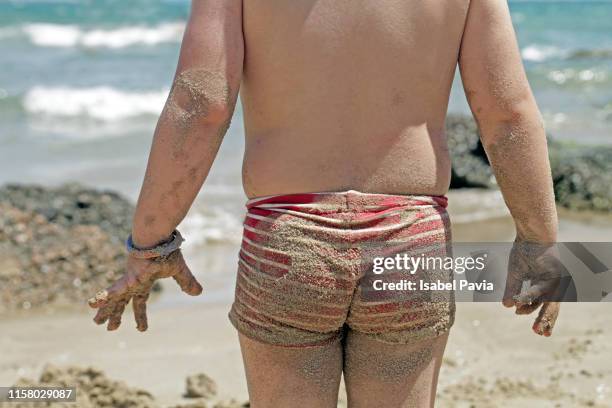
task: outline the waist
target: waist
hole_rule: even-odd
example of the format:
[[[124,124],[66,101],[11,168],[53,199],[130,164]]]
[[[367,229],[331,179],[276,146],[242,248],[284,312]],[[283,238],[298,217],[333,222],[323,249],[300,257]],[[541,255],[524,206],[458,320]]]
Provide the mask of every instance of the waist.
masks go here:
[[[444,210],[449,202],[445,195],[427,195],[366,193],[354,190],[333,192],[318,192],[272,195],[252,198],[247,201],[246,205],[249,210],[254,208],[267,209],[278,209],[291,210],[299,212],[319,213],[356,212],[381,211],[399,207],[417,208],[422,207],[439,207]]]
[[[395,169],[388,172],[378,172],[367,174],[363,174],[348,172],[343,173],[322,171],[315,171],[297,166],[286,170],[273,167],[250,167],[243,166],[243,187],[248,199],[255,199],[264,197],[297,195],[313,192],[320,195],[324,192],[338,194],[347,193],[351,191],[374,196],[444,196],[448,191],[450,184],[450,169],[432,170],[412,173],[408,173]]]
[[[284,137],[274,135],[257,138],[253,136],[247,140],[243,165],[243,182],[248,198],[302,192],[339,192],[353,190],[371,193],[445,195],[450,184],[451,166],[449,154],[441,141],[432,142],[420,135],[400,140],[392,139],[350,140],[332,135],[322,142],[321,137],[307,137],[297,138],[292,133]]]

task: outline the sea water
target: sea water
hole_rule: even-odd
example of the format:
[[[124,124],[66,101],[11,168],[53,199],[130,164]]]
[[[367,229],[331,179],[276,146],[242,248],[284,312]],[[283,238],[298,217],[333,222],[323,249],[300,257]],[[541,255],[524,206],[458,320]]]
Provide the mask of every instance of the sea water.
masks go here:
[[[166,98],[174,70],[181,38],[189,11],[189,2],[184,0],[13,0],[0,2],[0,183],[10,181],[39,181],[45,183],[56,183],[77,177],[93,183],[110,184],[133,196],[139,179],[156,119]],[[526,69],[550,133],[557,138],[589,143],[610,143],[612,134],[612,1],[510,1],[512,15]],[[239,183],[239,164],[242,145],[241,110],[237,109],[234,123],[221,154],[228,157],[217,161],[217,167],[228,167],[213,173],[208,184],[214,189],[229,190]],[[449,111],[469,113],[458,77],[454,84]]]

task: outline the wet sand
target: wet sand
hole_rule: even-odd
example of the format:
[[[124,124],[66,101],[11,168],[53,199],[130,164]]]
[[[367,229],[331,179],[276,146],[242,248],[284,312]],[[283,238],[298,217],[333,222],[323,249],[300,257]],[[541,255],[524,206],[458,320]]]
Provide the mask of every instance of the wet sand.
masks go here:
[[[182,398],[187,376],[204,372],[217,382],[219,400],[247,400],[247,394],[237,336],[226,316],[230,306],[227,300],[206,300],[207,280],[211,265],[228,264],[224,269],[229,270],[235,266],[234,247],[209,245],[189,251],[186,259],[204,282],[204,295],[196,300],[179,297],[173,283],[169,284],[160,299],[152,301],[149,315],[150,331],[141,334],[136,330],[131,311],[125,315],[122,327],[116,332],[109,333],[91,323],[93,312],[84,307],[79,311],[56,311],[45,315],[35,311],[0,317],[0,386],[11,386],[20,377],[37,378],[45,364],[91,366],[104,371],[108,377],[151,392],[162,406],[189,402]],[[530,331],[534,316],[515,316],[512,311],[497,304],[469,304],[459,303],[456,321],[451,333],[440,378],[438,407],[513,407],[526,406],[549,407],[612,406],[612,369],[608,364],[612,359],[612,330],[609,324],[610,304],[564,304],[552,338],[538,337]],[[567,214],[561,213],[560,240],[610,241],[612,227],[609,217]],[[505,216],[502,205],[499,218],[465,224],[458,222],[453,229],[456,241],[509,240],[513,238],[512,221]],[[451,195],[451,216],[461,214],[459,206],[466,203],[462,192]],[[499,198],[492,197],[490,205],[499,205]],[[347,398],[341,395],[341,407]]]

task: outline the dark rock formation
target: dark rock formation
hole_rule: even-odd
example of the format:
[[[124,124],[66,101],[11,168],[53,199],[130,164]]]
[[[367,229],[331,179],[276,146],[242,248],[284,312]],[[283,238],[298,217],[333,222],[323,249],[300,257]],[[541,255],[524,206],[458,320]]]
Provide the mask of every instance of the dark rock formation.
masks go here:
[[[452,162],[451,188],[478,187],[491,188],[496,185],[495,180],[483,147],[480,141],[480,137],[476,123],[471,117],[463,115],[448,115],[446,123],[446,128],[448,145]]]
[[[114,240],[122,242],[130,232],[134,206],[126,199],[115,192],[86,188],[78,184],[73,183],[64,185],[58,188],[49,188],[33,185],[18,185],[10,184],[0,188],[0,201],[24,211],[42,215],[48,222],[68,227],[79,225],[97,225]]]
[[[561,206],[574,210],[587,210],[608,211],[612,210],[612,147],[601,146],[597,147],[587,147],[565,146],[558,144],[553,144],[550,149],[550,155],[556,198]]]
[[[0,188],[0,314],[16,309],[45,308],[52,309],[58,306],[79,305],[86,308],[86,300],[99,290],[107,287],[124,273],[125,253],[123,242],[130,230],[133,207],[128,201],[115,193],[99,192],[72,184],[54,189],[48,189],[37,186],[24,186],[12,185]]]
[[[571,144],[560,143],[549,137],[549,150],[555,193],[558,204],[564,207],[575,210],[587,210],[608,211],[612,210],[612,147],[602,146],[578,146]],[[463,115],[449,115],[447,119],[447,137],[453,168],[452,173],[451,188],[475,187],[496,188],[496,182],[479,138],[478,128],[475,122],[471,117]]]

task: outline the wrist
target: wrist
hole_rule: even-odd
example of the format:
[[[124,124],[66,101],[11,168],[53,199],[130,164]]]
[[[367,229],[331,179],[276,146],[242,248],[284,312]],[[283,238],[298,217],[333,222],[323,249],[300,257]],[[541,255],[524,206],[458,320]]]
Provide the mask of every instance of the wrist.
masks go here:
[[[516,239],[523,242],[542,243],[553,243],[557,242],[557,235],[558,229],[556,221],[544,222],[541,220],[533,220],[530,222],[515,222],[516,232]]]
[[[172,237],[173,233],[168,234],[164,235],[157,234],[153,235],[154,234],[147,235],[143,234],[139,234],[132,232],[131,236],[130,234],[132,245],[136,248],[141,249],[145,249],[152,248],[165,243],[169,241]]]
[[[130,256],[135,258],[144,259],[164,258],[168,256],[179,249],[184,239],[178,230],[174,230],[171,235],[153,245],[148,246],[144,246],[139,242],[134,240],[132,235],[129,236],[126,241],[126,248]]]

